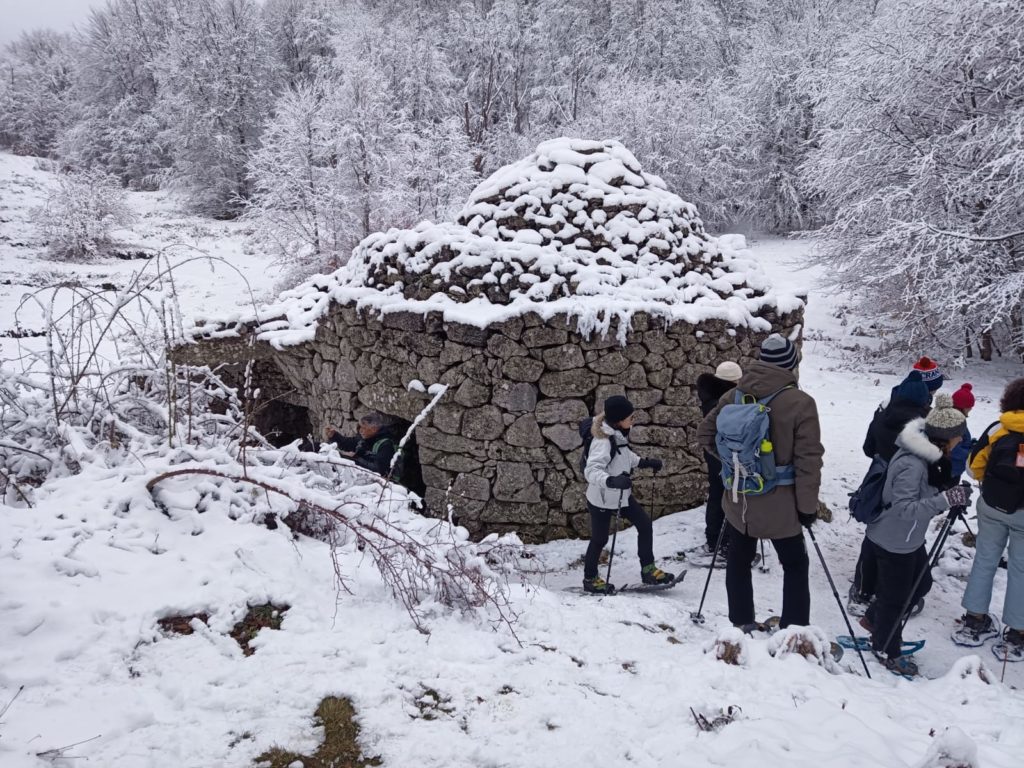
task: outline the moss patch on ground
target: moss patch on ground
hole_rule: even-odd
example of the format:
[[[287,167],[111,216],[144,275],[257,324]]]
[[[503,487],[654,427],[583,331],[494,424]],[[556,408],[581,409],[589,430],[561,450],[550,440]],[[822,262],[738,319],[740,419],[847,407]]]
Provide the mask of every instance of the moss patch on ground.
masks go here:
[[[298,761],[306,768],[364,768],[382,765],[379,757],[364,758],[359,742],[360,728],[355,719],[356,713],[350,701],[346,698],[328,697],[321,701],[315,712],[315,724],[324,730],[324,741],[312,755],[307,756],[275,747],[258,756],[255,763],[261,768],[288,768]]]

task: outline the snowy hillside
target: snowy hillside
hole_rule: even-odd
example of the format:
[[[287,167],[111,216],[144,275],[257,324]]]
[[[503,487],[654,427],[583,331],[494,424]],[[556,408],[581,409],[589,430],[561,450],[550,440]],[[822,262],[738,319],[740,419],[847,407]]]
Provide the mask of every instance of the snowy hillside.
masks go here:
[[[295,755],[279,764],[312,768],[325,731],[312,717],[325,697],[348,698],[355,710],[362,754],[387,766],[574,768],[578,766],[903,767],[1016,768],[1024,751],[1024,665],[1000,664],[986,646],[972,655],[949,641],[971,555],[956,534],[939,566],[924,614],[910,622],[906,636],[928,640],[918,658],[927,679],[905,682],[872,663],[869,681],[852,652],[836,665],[790,653],[785,632],[768,639],[739,638],[737,666],[717,659],[716,641],[737,639],[725,615],[724,575],[714,571],[702,626],[692,624],[706,572],[695,568],[670,592],[585,599],[565,589],[581,582],[583,542],[565,541],[524,548],[501,601],[449,611],[430,580],[418,584],[420,628],[382,581],[369,541],[342,535],[337,548],[292,532],[279,518],[289,506],[281,495],[253,490],[251,482],[192,476],[164,479],[149,492],[147,482],[176,466],[239,473],[239,457],[211,441],[180,442],[170,450],[161,434],[145,432],[143,413],[129,451],[111,440],[77,441],[67,428],[59,461],[79,469],[27,490],[32,507],[10,490],[0,511],[0,766],[7,768],[80,765],[137,767],[248,766],[275,746]],[[822,498],[836,513],[834,522],[814,529],[844,599],[862,533],[842,510],[867,465],[859,447],[871,413],[905,371],[864,369],[854,348],[871,340],[852,333],[860,325],[833,296],[821,295],[798,241],[752,240],[751,251],[780,291],[809,296],[801,385],[819,402],[826,452]],[[142,263],[115,260],[83,266],[46,261],[31,242],[24,215],[49,179],[28,159],[0,154],[0,361],[6,374],[24,348],[41,349],[39,336],[42,316],[29,314],[16,326],[13,315],[24,293],[61,280],[123,287]],[[266,259],[248,252],[241,226],[182,218],[163,195],[132,194],[138,224],[120,238],[141,248],[185,242],[224,262],[192,261],[176,273],[175,292],[188,314],[244,312],[248,283],[261,300],[276,278]],[[391,526],[491,577],[504,564],[442,521],[421,521],[405,512],[404,498],[335,456],[328,480],[316,481],[305,460],[287,452],[255,451],[249,477],[373,525]],[[655,522],[655,553],[667,571],[688,567],[676,554],[702,541],[703,509],[680,511]],[[971,380],[979,402],[970,423],[975,434],[994,419],[1001,385],[1020,369],[1000,362],[953,373],[947,387]],[[811,554],[812,619],[826,639],[846,631],[817,557]],[[779,612],[782,570],[769,549],[766,572],[753,573],[759,618]],[[613,581],[637,581],[635,534],[619,534]],[[268,627],[252,635],[236,627],[254,606],[266,606]],[[993,609],[1001,605],[1006,573],[998,572]],[[516,614],[512,629],[499,619]]]

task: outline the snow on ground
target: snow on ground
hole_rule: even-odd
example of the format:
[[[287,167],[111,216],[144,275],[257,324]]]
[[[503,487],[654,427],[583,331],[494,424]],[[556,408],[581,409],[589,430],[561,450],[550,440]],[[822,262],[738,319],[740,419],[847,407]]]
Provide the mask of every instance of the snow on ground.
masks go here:
[[[102,292],[113,300],[116,291],[128,288],[134,275],[140,272],[147,283],[170,264],[176,265],[173,278],[188,287],[179,294],[184,314],[190,317],[212,309],[229,315],[235,308],[251,310],[271,297],[280,273],[268,255],[251,241],[248,225],[237,222],[219,222],[180,213],[172,197],[164,192],[128,192],[128,205],[136,217],[131,229],[114,231],[121,252],[146,254],[160,258],[108,259],[83,265],[39,258],[43,250],[29,217],[31,210],[42,205],[55,177],[45,160],[0,153],[0,363],[18,359],[24,350],[38,350],[45,344],[35,335],[45,327],[43,307],[48,306],[55,292],[45,288],[59,283]],[[66,310],[72,300],[69,289],[57,292],[54,316]],[[171,294],[166,279],[146,292],[157,301],[164,292]],[[37,294],[39,301],[25,298]]]
[[[729,666],[705,652],[727,626],[723,574],[714,572],[702,627],[690,623],[707,572],[693,568],[678,588],[657,594],[585,599],[563,589],[580,583],[583,542],[566,541],[530,548],[529,580],[512,591],[519,618],[515,637],[478,619],[434,613],[426,638],[382,587],[371,563],[354,547],[340,552],[353,594],[337,593],[327,545],[258,525],[216,507],[201,513],[189,507],[190,483],[176,480],[167,491],[181,503],[165,516],[141,489],[159,458],[143,457],[150,470],[87,466],[82,474],[49,483],[32,509],[0,506],[0,711],[23,685],[24,690],[0,719],[0,766],[14,768],[54,765],[139,766],[245,766],[273,744],[308,755],[321,738],[311,715],[324,695],[350,696],[358,713],[365,755],[379,755],[385,766],[765,766],[920,766],[944,744],[970,755],[972,741],[981,767],[1011,768],[1024,752],[1023,664],[1003,669],[986,646],[973,655],[947,641],[963,586],[964,564],[947,555],[923,616],[912,620],[907,635],[929,641],[918,658],[929,680],[908,682],[871,667],[874,679],[866,681],[852,652],[832,672],[799,656],[771,657],[769,640],[746,640],[743,666]],[[905,371],[867,369],[852,363],[851,346],[868,341],[851,336],[836,300],[816,293],[817,272],[801,265],[802,244],[764,238],[751,247],[782,289],[811,292],[801,384],[819,400],[826,450],[823,498],[837,513],[835,522],[815,529],[840,591],[845,595],[862,530],[841,509],[868,464],[859,449],[870,413]],[[5,239],[0,264],[5,277],[23,285],[50,271],[90,280],[122,280],[135,265],[121,262],[83,267],[46,263]],[[685,566],[673,556],[701,539],[703,512],[700,508],[657,520],[655,551],[669,571]],[[262,630],[249,657],[225,634],[250,602],[289,603],[280,631]],[[970,425],[976,433],[994,418],[1000,385],[1020,368],[998,363],[953,374],[953,384],[970,379],[980,400]],[[846,631],[819,564],[812,553],[812,619],[829,636]],[[229,301],[238,291],[197,271],[178,285],[187,306]],[[769,550],[767,573],[753,573],[759,616],[778,613],[782,572]],[[211,624],[188,636],[166,636],[157,630],[158,617],[206,610]],[[614,579],[637,581],[636,537],[628,530],[618,537]],[[240,239],[229,239],[224,254],[259,282],[266,264],[241,255]],[[699,730],[690,709],[711,719],[736,706],[735,720],[712,733]],[[0,156],[2,162],[31,177],[31,161]],[[57,760],[36,754],[86,740]],[[4,287],[3,328],[8,328],[11,291]],[[997,576],[995,610],[1006,583],[1003,571]],[[154,231],[174,214],[153,214]],[[211,244],[221,225],[207,224]]]

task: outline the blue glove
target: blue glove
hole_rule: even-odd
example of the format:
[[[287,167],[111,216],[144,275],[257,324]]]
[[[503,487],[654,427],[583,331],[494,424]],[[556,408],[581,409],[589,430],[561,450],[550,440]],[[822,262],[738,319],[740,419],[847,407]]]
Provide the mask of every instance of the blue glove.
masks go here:
[[[642,458],[637,465],[639,469],[651,469],[656,473],[660,471],[663,467],[663,461],[656,458]]]
[[[613,489],[626,490],[632,488],[632,481],[630,475],[627,473],[623,473],[617,476],[609,476],[606,481],[606,486]]]

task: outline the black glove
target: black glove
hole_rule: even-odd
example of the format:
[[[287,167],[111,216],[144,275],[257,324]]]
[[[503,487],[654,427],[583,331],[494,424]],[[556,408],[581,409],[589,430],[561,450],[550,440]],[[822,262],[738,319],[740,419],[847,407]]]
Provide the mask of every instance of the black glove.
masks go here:
[[[663,467],[663,461],[656,458],[642,458],[637,465],[639,469],[651,469],[655,472],[659,472]]]
[[[951,508],[956,507],[966,507],[970,504],[971,494],[972,490],[970,486],[962,485],[956,485],[944,492],[944,495]]]
[[[802,526],[809,529],[818,519],[817,513],[805,514],[798,512],[799,521]]]
[[[609,476],[606,481],[606,486],[610,488],[622,490],[630,489],[632,486],[632,481],[630,475],[627,473],[623,473],[617,476]]]

